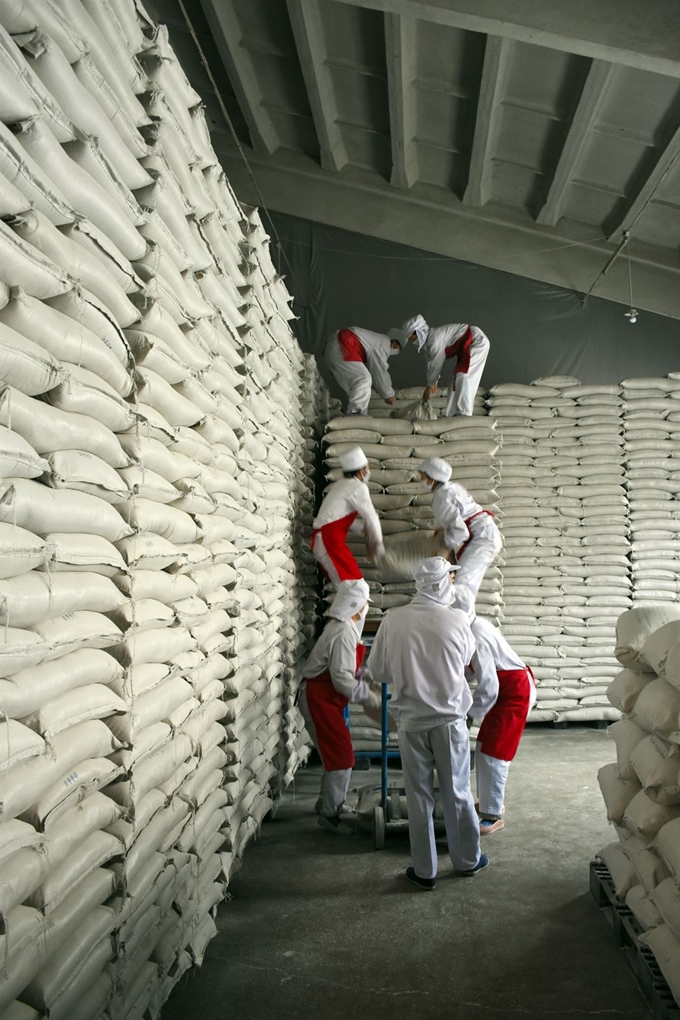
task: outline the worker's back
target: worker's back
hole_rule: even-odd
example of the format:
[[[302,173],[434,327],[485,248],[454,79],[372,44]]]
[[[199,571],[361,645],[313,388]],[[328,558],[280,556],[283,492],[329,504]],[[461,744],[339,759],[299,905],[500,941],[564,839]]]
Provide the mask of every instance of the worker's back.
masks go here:
[[[418,595],[410,605],[391,610],[381,625],[368,662],[376,680],[389,682],[392,696],[391,707],[398,716],[400,728],[406,730],[425,730],[466,715],[472,701],[464,673],[465,665],[471,658],[475,645],[466,614]]]

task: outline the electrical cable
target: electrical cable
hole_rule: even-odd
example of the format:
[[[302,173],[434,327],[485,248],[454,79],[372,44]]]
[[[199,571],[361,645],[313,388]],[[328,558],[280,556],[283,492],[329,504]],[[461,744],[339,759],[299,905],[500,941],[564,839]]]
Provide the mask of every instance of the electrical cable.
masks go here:
[[[279,269],[281,255],[285,261],[293,281],[300,296],[300,303],[305,307],[302,297],[302,292],[275,226],[257,181],[236,131],[206,56],[188,13],[183,0],[178,0],[179,5],[188,29],[195,45],[204,68],[213,88],[221,110],[240,155],[243,161],[256,193],[260,207],[263,209],[270,223],[276,243],[276,248],[279,255]]]

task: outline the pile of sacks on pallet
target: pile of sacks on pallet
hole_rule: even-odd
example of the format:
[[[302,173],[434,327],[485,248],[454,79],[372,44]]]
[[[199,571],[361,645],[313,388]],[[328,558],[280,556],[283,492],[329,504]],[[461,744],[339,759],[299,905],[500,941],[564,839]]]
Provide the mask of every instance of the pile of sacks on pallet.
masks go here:
[[[623,668],[610,685],[607,697],[624,715],[608,729],[616,744],[616,762],[603,767],[597,775],[609,818],[619,838],[597,854],[609,869],[618,896],[625,900],[644,933],[640,937],[652,950],[676,999],[680,1005],[680,892],[677,885],[680,874],[680,606],[664,604],[636,608],[623,614],[617,622],[616,656]]]
[[[486,399],[490,415],[497,423],[502,442],[499,522],[504,535],[503,598],[503,632],[536,675],[538,700],[529,721],[584,721],[618,717],[607,700],[607,685],[619,669],[611,653],[616,617],[632,604],[629,554],[629,508],[624,465],[624,404],[619,385],[583,385],[573,377],[558,376],[534,381],[531,385],[503,384],[494,387]]]
[[[247,843],[307,752],[307,739],[293,696],[316,619],[315,578],[306,541],[314,509],[317,429],[327,416],[327,397],[313,359],[302,354],[290,331],[290,297],[269,256],[268,239],[256,210],[239,207],[213,152],[199,98],[185,78],[163,31],[131,0],[69,0],[59,6],[34,0],[28,6],[0,5],[0,722],[0,1014],[9,1020],[82,1020],[155,1018],[174,983],[203,953],[216,928],[213,915]]]
[[[370,461],[371,478],[368,484],[373,504],[380,518],[388,557],[386,561],[372,564],[367,560],[361,536],[348,535],[348,542],[370,586],[372,602],[367,619],[378,618],[391,608],[408,604],[415,593],[415,586],[408,565],[428,553],[424,546],[419,558],[413,551],[420,541],[433,537],[435,524],[431,513],[432,493],[424,492],[419,477],[419,466],[426,457],[441,456],[453,465],[455,479],[465,485],[480,504],[494,512],[498,511],[496,485],[499,469],[499,443],[495,421],[487,416],[461,417],[411,421],[398,417],[401,409],[397,408],[394,417],[335,417],[330,420],[324,438],[326,475],[328,484],[342,477],[339,458],[344,450],[359,443]],[[477,599],[477,612],[498,622],[503,607],[499,565],[495,565],[487,572]],[[350,706],[353,741],[356,750],[375,750],[379,745],[379,731],[366,716],[361,706]],[[398,391],[397,402],[413,405],[412,391]]]
[[[680,514],[675,506],[680,487],[680,374],[672,373],[666,378],[632,378],[622,382],[622,395],[625,400],[624,423],[626,477],[629,497],[633,596],[635,605],[677,600],[680,589],[677,578],[680,570]]]

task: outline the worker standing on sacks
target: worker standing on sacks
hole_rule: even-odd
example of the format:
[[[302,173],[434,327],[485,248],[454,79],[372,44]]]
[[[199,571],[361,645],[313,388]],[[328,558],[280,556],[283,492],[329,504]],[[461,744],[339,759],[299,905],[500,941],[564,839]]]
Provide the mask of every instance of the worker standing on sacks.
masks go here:
[[[352,583],[342,583],[327,613],[329,620],[311,652],[303,670],[303,679],[298,703],[324,767],[319,798],[317,802],[318,824],[327,830],[340,835],[350,835],[353,831],[346,813],[341,817],[355,760],[350,733],[344,718],[344,709],[351,702],[360,702],[376,709],[380,704],[380,696],[372,690],[366,681],[357,677],[366,649],[360,640],[369,600],[369,585],[363,580]]]
[[[472,592],[457,584],[453,606],[467,613],[476,644],[476,650],[470,661],[470,677],[477,679],[477,685],[468,714],[473,723],[481,723],[476,746],[476,769],[480,835],[490,834],[504,827],[504,797],[510,764],[516,754],[530,711],[536,701],[536,687],[531,669],[525,665],[498,629],[486,619],[475,615]]]
[[[417,592],[410,605],[390,610],[382,623],[371,650],[370,672],[374,681],[387,683],[391,690],[390,712],[396,720],[408,812],[410,842],[413,865],[406,870],[406,878],[425,892],[434,889],[437,870],[437,853],[433,820],[435,801],[434,773],[437,773],[448,846],[454,869],[468,877],[488,867],[488,858],[480,852],[479,824],[470,787],[469,735],[465,719],[473,701],[465,677],[465,667],[474,653],[475,644],[466,613],[451,608],[454,596],[453,567],[444,557],[430,557],[417,564],[413,571]]]
[[[339,330],[328,339],[324,349],[324,357],[332,374],[348,396],[347,415],[367,415],[372,385],[387,404],[393,404],[395,397],[388,366],[388,359],[401,351],[408,341],[405,336],[395,339],[367,330],[353,327]]]
[[[480,383],[490,347],[490,342],[482,330],[469,324],[451,324],[430,328],[422,315],[418,314],[404,322],[401,332],[393,331],[394,335],[405,335],[410,342],[417,343],[419,352],[424,351],[427,359],[426,376],[426,387],[423,394],[423,401],[429,400],[437,391],[439,379],[446,361],[456,358],[456,369],[449,385],[446,417],[473,415],[475,396]]]
[[[420,478],[427,490],[433,493],[432,511],[436,524],[436,534],[441,532],[445,548],[456,551],[459,568],[457,583],[469,589],[476,598],[486,571],[502,548],[502,538],[490,512],[482,508],[462,485],[451,481],[452,467],[442,458],[432,457],[422,462],[420,466]]]
[[[346,542],[348,531],[365,532],[368,558],[374,561],[384,550],[380,522],[376,511],[372,504],[368,487],[370,472],[367,459],[361,447],[355,446],[345,451],[339,458],[344,477],[331,484],[323,500],[317,515],[313,522],[310,543],[312,551],[324,574],[336,588],[341,582],[363,580],[360,567]]]

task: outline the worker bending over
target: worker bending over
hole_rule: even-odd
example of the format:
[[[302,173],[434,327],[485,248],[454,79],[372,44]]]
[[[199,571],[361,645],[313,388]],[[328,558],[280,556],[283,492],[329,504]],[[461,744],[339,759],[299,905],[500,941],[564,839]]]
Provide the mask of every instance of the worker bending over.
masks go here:
[[[324,349],[324,356],[331,372],[348,397],[346,415],[367,415],[372,385],[388,405],[394,403],[395,396],[388,367],[388,358],[398,354],[408,341],[405,336],[392,340],[386,335],[359,328],[354,327],[339,330],[328,339]]]
[[[436,524],[436,534],[441,533],[444,545],[456,552],[459,568],[456,579],[457,583],[470,589],[476,599],[482,581],[487,570],[502,548],[502,538],[491,513],[480,506],[463,485],[451,481],[452,467],[442,458],[433,457],[425,460],[420,466],[420,477],[427,489],[433,493],[432,511]]]
[[[355,760],[350,734],[344,718],[344,709],[351,702],[360,702],[375,708],[380,704],[380,698],[365,681],[356,678],[366,650],[360,639],[368,606],[369,586],[364,580],[352,584],[342,583],[327,613],[330,619],[311,652],[304,668],[299,698],[299,706],[324,767],[319,798],[317,804],[318,824],[327,830],[340,835],[349,835],[354,831],[341,817]]]
[[[475,616],[474,601],[470,592],[457,584],[454,605],[467,612],[476,644],[476,650],[470,662],[470,672],[478,684],[473,696],[473,702],[468,714],[474,723],[481,723],[476,746],[477,793],[481,835],[490,834],[504,827],[504,796],[510,764],[515,756],[531,709],[536,701],[535,683],[531,669],[525,665],[498,629],[485,618]]]
[[[407,336],[410,342],[417,343],[419,352],[424,351],[427,360],[426,373],[426,387],[423,394],[424,401],[436,394],[439,380],[446,360],[456,358],[456,369],[449,384],[446,416],[469,416],[473,414],[475,396],[480,383],[491,344],[484,332],[478,327],[465,324],[450,324],[437,327],[429,327],[422,315],[418,314],[405,322],[402,327],[402,334]]]
[[[419,562],[413,571],[417,594],[408,606],[390,610],[380,626],[370,655],[370,671],[374,681],[389,684],[391,691],[390,712],[396,719],[408,811],[410,843],[413,865],[406,870],[406,878],[423,890],[433,890],[438,869],[433,817],[435,802],[434,772],[437,772],[448,847],[454,869],[469,877],[489,865],[488,858],[480,852],[479,824],[470,787],[470,756],[466,715],[473,701],[463,672],[474,651],[474,640],[466,614],[451,607],[454,595],[451,564],[442,557],[432,557]]]
[[[344,452],[339,458],[344,477],[330,485],[312,525],[310,544],[313,553],[323,572],[335,587],[345,581],[362,579],[362,572],[346,541],[349,531],[364,533],[366,537],[367,555],[372,561],[383,552],[382,531],[377,513],[372,504],[368,487],[370,472],[367,459],[361,447],[355,446]]]

